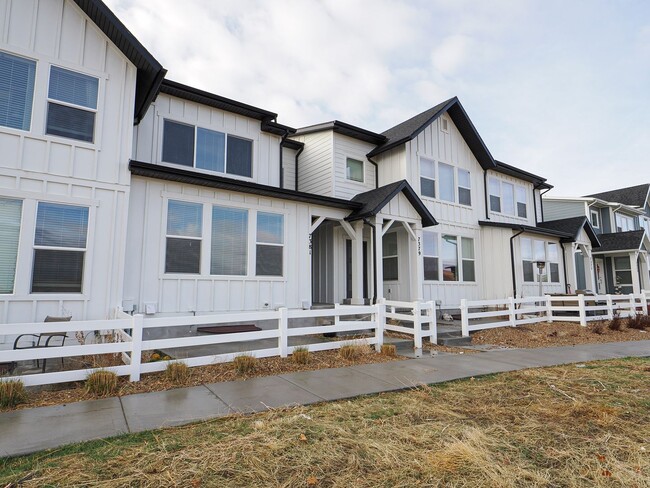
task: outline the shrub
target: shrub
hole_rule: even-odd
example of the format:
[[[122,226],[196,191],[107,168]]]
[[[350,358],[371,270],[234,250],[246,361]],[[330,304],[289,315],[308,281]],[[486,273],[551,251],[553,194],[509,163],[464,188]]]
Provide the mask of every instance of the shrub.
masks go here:
[[[591,331],[596,334],[601,335],[605,333],[605,328],[603,323],[597,323],[592,326]]]
[[[118,385],[118,377],[114,372],[105,370],[99,370],[92,373],[87,377],[85,385],[87,391],[92,394],[98,396],[107,396],[116,393]]]
[[[396,356],[396,346],[393,344],[382,344],[381,347],[381,354],[387,356],[392,357]]]
[[[627,327],[633,329],[640,330],[644,330],[650,326],[650,316],[641,314],[637,314],[634,316],[629,318],[627,322]]]
[[[0,380],[0,408],[11,408],[26,401],[27,395],[22,380]]]
[[[235,369],[239,374],[245,374],[254,370],[256,366],[256,358],[249,354],[243,354],[234,358],[234,361],[233,361]]]
[[[339,354],[341,358],[348,360],[352,360],[356,358],[360,355],[361,351],[360,347],[356,345],[352,344],[347,344],[340,347]]]
[[[190,369],[188,365],[182,362],[172,362],[167,365],[165,373],[168,380],[174,383],[181,384],[185,383],[189,377],[190,373]]]
[[[296,347],[293,352],[292,358],[295,363],[300,364],[308,364],[310,357],[309,349],[306,347]]]
[[[624,324],[617,310],[613,315],[613,319],[610,322],[608,326],[609,329],[613,331],[622,331],[624,327]]]

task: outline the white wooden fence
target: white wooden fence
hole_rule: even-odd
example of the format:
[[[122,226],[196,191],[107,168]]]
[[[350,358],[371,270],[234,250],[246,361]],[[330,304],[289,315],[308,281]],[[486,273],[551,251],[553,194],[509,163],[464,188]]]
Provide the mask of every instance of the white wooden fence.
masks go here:
[[[381,302],[370,306],[338,306],[334,309],[300,310],[282,308],[278,310],[212,315],[162,317],[146,319],[141,315],[130,315],[117,310],[114,320],[59,322],[0,325],[0,335],[35,334],[54,332],[70,333],[100,330],[111,332],[118,342],[68,345],[60,347],[46,347],[0,351],[0,362],[11,362],[99,355],[104,354],[119,354],[125,364],[100,368],[88,368],[5,377],[0,380],[20,379],[27,386],[83,381],[92,372],[101,369],[110,370],[121,376],[129,376],[131,381],[139,381],[141,374],[165,370],[170,361],[142,362],[142,353],[149,351],[237,343],[237,352],[181,358],[190,367],[231,361],[242,352],[257,357],[288,356],[299,346],[315,351],[336,349],[348,344],[373,344],[378,351],[382,346],[384,330],[396,330],[413,335],[415,347],[421,348],[423,335],[436,342],[435,306],[430,303],[422,304],[415,302],[392,302],[388,305]],[[265,321],[277,321],[277,327],[257,331],[220,334],[190,335],[169,338],[147,339],[146,330],[201,325],[213,325]],[[357,333],[363,338],[325,341],[318,339],[323,333]],[[292,326],[291,320],[328,318],[333,325]],[[391,308],[390,317],[413,322],[413,328],[391,325],[386,327],[387,306]],[[290,338],[313,336],[314,341],[300,346],[290,345]],[[412,313],[395,314],[395,308],[409,308]],[[430,323],[430,330],[423,333],[422,324]],[[261,345],[272,347],[256,348],[255,341],[264,341]]]
[[[586,327],[588,321],[610,320],[616,315],[622,317],[629,317],[638,314],[648,314],[648,308],[650,304],[650,292],[643,291],[639,294],[619,295],[603,295],[549,296],[520,298],[516,299],[471,301],[463,299],[460,306],[461,314],[461,330],[464,337],[468,337],[470,332],[497,327],[516,326],[540,322],[577,322]]]
[[[435,302],[405,302],[389,301],[381,298],[379,302],[385,306],[385,329],[391,331],[411,335],[413,335],[414,344],[414,348],[418,350],[422,348],[422,338],[429,337],[432,343],[437,343],[437,326]],[[390,323],[391,318],[401,323],[408,322],[413,324],[412,327]],[[428,324],[429,330],[423,330],[422,325]]]

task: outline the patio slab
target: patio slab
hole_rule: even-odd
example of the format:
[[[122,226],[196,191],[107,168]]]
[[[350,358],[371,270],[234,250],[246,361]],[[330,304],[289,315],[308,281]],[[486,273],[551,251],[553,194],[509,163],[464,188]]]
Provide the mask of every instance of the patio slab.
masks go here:
[[[129,432],[119,398],[114,398],[86,401],[54,406],[25,409],[0,414],[0,457],[20,455],[64,445],[119,435]]]
[[[233,411],[245,413],[259,412],[274,408],[311,404],[324,401],[324,399],[290,382],[283,378],[271,376],[269,377],[255,378],[243,381],[235,381],[209,384],[205,386],[227,404]]]
[[[130,432],[139,432],[159,428],[182,425],[196,421],[219,417],[232,413],[230,408],[205,386],[197,386],[186,388],[179,388],[165,391],[127,395],[121,398],[122,404]]]

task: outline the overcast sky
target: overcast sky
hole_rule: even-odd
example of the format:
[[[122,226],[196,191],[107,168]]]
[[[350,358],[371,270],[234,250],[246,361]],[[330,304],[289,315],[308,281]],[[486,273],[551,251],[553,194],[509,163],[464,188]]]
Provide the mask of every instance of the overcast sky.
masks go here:
[[[370,0],[104,0],[133,33],[169,71],[168,78],[276,112],[281,123],[297,127],[336,119],[380,132],[453,96],[457,95],[495,158],[546,177],[555,187],[551,195],[581,195],[650,181],[650,2],[643,0],[538,0],[432,0],[412,1]]]

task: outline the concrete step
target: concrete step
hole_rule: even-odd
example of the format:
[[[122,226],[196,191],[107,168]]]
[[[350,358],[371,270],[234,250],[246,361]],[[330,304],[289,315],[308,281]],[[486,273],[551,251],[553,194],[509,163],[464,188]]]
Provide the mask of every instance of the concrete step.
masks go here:
[[[456,332],[450,332],[446,333],[438,334],[438,344],[447,346],[456,347],[468,346],[471,345],[471,337],[462,337],[460,331]]]

